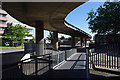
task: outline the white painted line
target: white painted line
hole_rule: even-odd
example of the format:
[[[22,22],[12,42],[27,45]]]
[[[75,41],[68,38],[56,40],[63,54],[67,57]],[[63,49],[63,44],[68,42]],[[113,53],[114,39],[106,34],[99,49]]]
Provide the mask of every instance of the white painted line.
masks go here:
[[[59,66],[60,66],[66,62],[64,59],[63,61],[53,67],[53,69],[55,69]]]
[[[66,59],[70,60],[76,53],[75,53],[68,58]]]

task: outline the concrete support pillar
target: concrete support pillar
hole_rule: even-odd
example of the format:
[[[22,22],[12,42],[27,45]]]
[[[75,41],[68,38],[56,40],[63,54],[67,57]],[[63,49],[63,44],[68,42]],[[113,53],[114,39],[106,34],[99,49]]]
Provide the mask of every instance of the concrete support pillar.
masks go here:
[[[83,38],[81,36],[81,47],[83,47]]]
[[[72,47],[75,47],[75,38],[76,37],[72,36]]]
[[[87,40],[85,38],[85,48],[87,44]]]
[[[58,50],[58,33],[57,32],[53,32],[53,46],[55,50]]]
[[[36,21],[36,38],[37,50],[37,54],[35,55],[43,55],[44,53],[44,26],[42,21]]]

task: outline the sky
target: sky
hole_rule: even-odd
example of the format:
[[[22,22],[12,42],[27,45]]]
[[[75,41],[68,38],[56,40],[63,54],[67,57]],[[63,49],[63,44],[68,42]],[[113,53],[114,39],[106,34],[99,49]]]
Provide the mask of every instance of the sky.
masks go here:
[[[104,3],[105,2],[96,2],[98,1],[95,2],[94,0],[90,0],[92,1],[87,2],[73,10],[71,13],[69,13],[65,19],[67,22],[75,26],[75,27],[79,27],[78,28],[84,31],[92,36],[95,35],[91,33],[91,30],[87,27],[89,27],[88,22],[87,20],[86,22],[87,16],[88,18],[88,13],[93,9],[95,12],[100,5],[102,6]]]

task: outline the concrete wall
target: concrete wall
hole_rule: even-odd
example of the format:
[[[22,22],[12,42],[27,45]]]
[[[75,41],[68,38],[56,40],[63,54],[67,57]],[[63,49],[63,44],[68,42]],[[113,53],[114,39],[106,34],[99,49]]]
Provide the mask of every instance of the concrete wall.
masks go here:
[[[5,53],[0,54],[0,57],[2,54],[2,65],[11,64],[15,63],[20,61],[25,54],[24,55],[24,51],[19,51],[21,52],[17,52]]]

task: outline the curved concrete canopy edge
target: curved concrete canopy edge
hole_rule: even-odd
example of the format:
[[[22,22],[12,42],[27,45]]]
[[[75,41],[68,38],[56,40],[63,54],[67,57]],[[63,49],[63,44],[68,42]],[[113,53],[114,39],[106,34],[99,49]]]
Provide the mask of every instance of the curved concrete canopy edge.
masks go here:
[[[44,26],[44,28],[45,30],[54,31],[65,34],[73,36],[87,38],[91,38],[91,36],[90,36],[83,31],[84,32],[82,32],[76,28],[78,30],[75,30],[65,25],[65,23],[69,25],[71,25],[65,21],[65,17],[74,9],[80,5],[81,5],[85,2],[3,2],[3,9],[4,9],[12,16],[18,20],[28,25],[33,26],[35,27],[36,25],[35,21],[39,21],[43,22]]]

